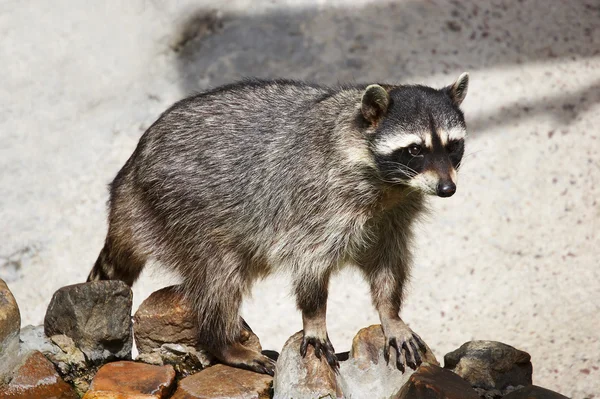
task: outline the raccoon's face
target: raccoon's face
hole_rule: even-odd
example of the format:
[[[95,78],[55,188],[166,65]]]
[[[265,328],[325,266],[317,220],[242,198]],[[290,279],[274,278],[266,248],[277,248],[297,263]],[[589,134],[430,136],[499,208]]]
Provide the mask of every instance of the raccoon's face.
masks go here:
[[[402,86],[385,89],[377,85],[369,86],[365,91],[362,101],[362,115],[376,127],[371,142],[371,151],[381,179],[389,184],[399,184],[413,187],[427,194],[449,197],[456,192],[457,172],[463,156],[466,127],[463,114],[459,107],[466,95],[468,84],[468,75],[463,73],[454,84],[440,90],[422,86]]]

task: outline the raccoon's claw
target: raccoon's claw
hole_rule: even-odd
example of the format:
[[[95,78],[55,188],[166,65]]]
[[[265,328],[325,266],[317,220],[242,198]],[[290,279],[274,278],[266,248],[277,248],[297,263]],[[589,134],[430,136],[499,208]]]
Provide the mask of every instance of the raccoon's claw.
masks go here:
[[[391,350],[394,349],[396,356],[396,366],[401,372],[405,373],[405,365],[414,370],[422,363],[422,358],[419,350],[425,351],[426,347],[423,341],[417,334],[410,332],[410,336],[399,338],[394,337],[386,338],[386,342],[384,346],[384,358],[387,364],[389,364]]]
[[[275,372],[275,361],[264,355],[258,352],[243,346],[242,344],[238,342],[221,349],[213,353],[220,361],[228,365],[256,372],[273,376]]]
[[[305,357],[307,353],[307,349],[309,344],[313,346],[315,356],[320,360],[322,355],[323,355],[332,369],[337,372],[339,368],[339,363],[337,358],[335,354],[335,351],[328,337],[324,340],[316,337],[304,336],[302,342],[300,346],[300,353],[302,357]]]
[[[263,374],[267,374],[274,377],[275,370],[275,366],[276,362],[269,358],[265,356],[261,356],[260,358],[256,358],[249,362],[239,363],[235,364],[236,367],[252,371]]]

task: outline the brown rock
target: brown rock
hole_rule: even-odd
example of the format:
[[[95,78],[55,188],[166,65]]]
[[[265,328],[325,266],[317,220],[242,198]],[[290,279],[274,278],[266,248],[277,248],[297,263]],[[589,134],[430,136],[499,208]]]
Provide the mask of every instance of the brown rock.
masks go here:
[[[0,389],[0,397],[8,399],[17,398],[23,399],[42,398],[69,399],[77,399],[78,397],[74,390],[67,383],[62,380],[55,370],[51,362],[46,359],[42,353],[38,351],[33,351],[25,359],[24,363],[16,371],[12,380],[8,385]]]
[[[292,398],[296,399],[331,398],[342,398],[342,393],[341,388],[336,376],[323,355],[321,359],[317,359],[314,353],[314,349],[310,344],[305,357],[300,356],[300,347],[303,337],[303,332],[301,331],[289,338],[285,344],[277,361],[274,382],[273,380],[274,395],[274,399],[287,399]]]
[[[197,323],[197,313],[186,301],[184,297],[178,290],[178,286],[170,286],[152,293],[140,306],[134,317],[134,334],[136,345],[140,354],[151,353],[165,344],[176,343],[202,349],[202,345],[198,342]],[[260,352],[262,349],[257,336],[252,333],[247,333],[244,345]]]
[[[15,299],[5,282],[0,279],[0,385],[8,382],[11,371],[18,365],[19,339],[20,322],[21,322],[19,309]]]
[[[479,399],[479,396],[466,381],[450,371],[434,365],[424,364],[413,373],[406,384],[405,384],[397,395],[392,398],[396,399]]]
[[[167,398],[174,388],[175,376],[175,372],[172,366],[156,366],[128,361],[120,361],[105,365],[98,371],[91,384],[88,392],[85,394],[84,399],[118,399],[122,398],[149,399],[158,399]]]
[[[383,357],[384,339],[383,331],[380,325],[373,325],[366,328],[361,329],[354,338],[348,360],[340,363],[340,381],[345,398],[388,398],[397,393],[415,371],[407,367],[404,373],[397,369],[395,352],[391,354],[389,365]],[[425,352],[421,351],[423,361],[435,365],[439,365],[432,351],[427,347]]]
[[[213,399],[217,398],[226,399],[268,399],[272,380],[270,376],[228,366],[219,364],[208,368],[200,372],[185,378],[180,381],[177,390],[171,399]]]
[[[532,381],[532,367],[529,354],[513,347],[496,341],[472,341],[464,344],[456,350],[444,355],[444,368],[451,370],[463,378],[474,387],[489,390],[502,390],[509,386],[530,385]]]
[[[519,389],[503,397],[503,399],[568,399],[567,397],[553,391],[533,385],[532,385]]]

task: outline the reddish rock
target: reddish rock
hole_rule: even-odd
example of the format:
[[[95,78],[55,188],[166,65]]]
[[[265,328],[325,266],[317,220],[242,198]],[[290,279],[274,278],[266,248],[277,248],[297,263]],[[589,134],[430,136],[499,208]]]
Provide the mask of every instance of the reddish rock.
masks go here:
[[[202,349],[202,345],[198,342],[197,321],[198,314],[188,303],[178,290],[178,286],[170,286],[152,293],[140,306],[134,317],[134,335],[137,348],[140,354],[151,353],[160,348],[164,344],[174,343]],[[245,337],[244,345],[260,352],[262,348],[256,335],[248,332]]]
[[[404,373],[396,368],[396,355],[393,351],[388,364],[383,357],[384,339],[383,331],[380,325],[373,325],[366,328],[361,329],[354,338],[348,360],[340,363],[340,381],[345,398],[389,398],[398,392],[414,372],[411,368],[407,367]],[[426,351],[420,351],[423,361],[435,365],[440,365],[432,352],[426,345]]]
[[[228,366],[219,364],[208,368],[198,373],[182,379],[172,399],[268,399],[272,380],[270,376]]]
[[[158,399],[167,398],[174,388],[175,376],[175,372],[172,366],[156,366],[128,361],[120,361],[105,365],[98,371],[91,384],[88,392],[85,394],[84,399],[119,399],[123,398],[148,399]]]
[[[416,372],[412,374],[408,381],[393,399],[479,399],[479,395],[475,392],[467,382],[454,373],[438,366],[426,364],[418,368]]]
[[[17,369],[11,382],[6,386],[0,389],[0,397],[8,399],[18,398],[21,399],[44,398],[63,399],[78,399],[78,396],[69,384],[63,381],[54,368],[51,362],[46,359],[42,353],[38,351],[33,351],[25,359],[24,363]]]
[[[337,376],[323,355],[320,359],[316,358],[312,345],[308,345],[306,356],[302,357],[300,353],[300,347],[303,337],[303,332],[301,331],[288,338],[277,361],[275,376],[273,383],[274,399],[287,399],[291,398],[298,399],[329,398],[342,398],[342,391]]]
[[[503,397],[503,399],[568,399],[567,397],[553,391],[533,385],[532,385],[519,389]]]

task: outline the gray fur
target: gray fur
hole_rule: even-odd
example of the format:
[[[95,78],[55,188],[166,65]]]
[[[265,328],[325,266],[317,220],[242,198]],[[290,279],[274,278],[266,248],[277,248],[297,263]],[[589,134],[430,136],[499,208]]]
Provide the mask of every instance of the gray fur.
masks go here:
[[[108,234],[105,246],[88,279],[122,279],[132,285],[150,256],[156,258],[164,267],[178,272],[183,278],[182,288],[198,310],[201,338],[217,352],[238,340],[242,329],[239,306],[255,280],[278,270],[291,272],[299,307],[305,317],[305,334],[309,334],[311,320],[324,320],[328,279],[335,270],[347,263],[359,266],[370,283],[375,307],[397,312],[400,308],[404,283],[409,273],[411,261],[410,245],[413,224],[425,209],[424,194],[401,181],[387,182],[380,172],[373,144],[379,134],[391,134],[360,115],[365,86],[331,88],[286,81],[247,81],[221,88],[180,101],[164,113],[143,135],[135,151],[112,183]],[[324,326],[310,334],[323,335]],[[393,95],[395,86],[383,86]],[[443,89],[435,95],[449,97]]]

